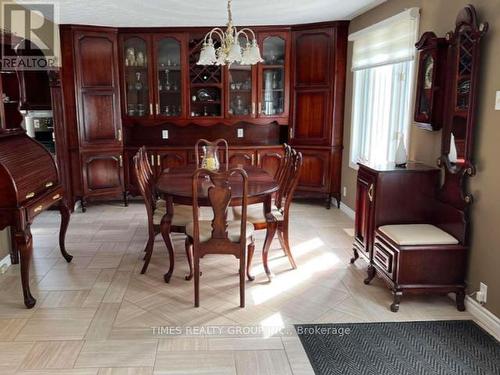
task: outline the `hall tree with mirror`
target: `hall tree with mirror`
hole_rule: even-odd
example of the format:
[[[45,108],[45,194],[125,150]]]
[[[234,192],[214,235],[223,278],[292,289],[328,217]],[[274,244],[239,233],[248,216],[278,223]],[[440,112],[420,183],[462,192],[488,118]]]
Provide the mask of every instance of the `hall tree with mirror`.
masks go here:
[[[425,32],[416,46],[419,51],[418,77],[414,119],[419,127],[431,131],[442,129],[441,155],[437,161],[437,167],[416,163],[408,163],[406,168],[399,168],[392,164],[380,165],[360,162],[357,181],[355,232],[353,264],[360,255],[368,261],[368,274],[364,284],[369,284],[376,274],[380,275],[392,291],[394,299],[390,310],[397,312],[403,295],[408,293],[456,293],[457,310],[464,311],[465,279],[469,247],[469,212],[473,199],[466,187],[467,179],[475,175],[475,168],[472,160],[475,128],[481,39],[488,30],[488,24],[479,22],[474,7],[469,5],[457,15],[455,28],[442,38],[431,32]]]

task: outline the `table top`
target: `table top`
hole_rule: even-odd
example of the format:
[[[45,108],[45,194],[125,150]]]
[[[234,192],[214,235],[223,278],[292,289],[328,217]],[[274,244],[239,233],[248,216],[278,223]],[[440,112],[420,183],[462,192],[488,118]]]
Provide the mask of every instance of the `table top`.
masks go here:
[[[176,203],[188,203],[187,201],[192,198],[192,175],[196,168],[194,165],[184,167],[168,168],[164,170],[158,179],[156,186],[158,192],[163,195],[171,196]],[[248,195],[249,203],[253,203],[261,201],[266,197],[278,190],[278,184],[273,177],[261,168],[253,166],[246,166],[242,168],[247,172],[248,178]],[[235,175],[228,180],[231,187],[232,201],[241,199],[243,192],[243,185],[241,175]],[[212,185],[210,180],[200,177],[199,182],[198,196],[201,200],[206,199],[208,188]]]

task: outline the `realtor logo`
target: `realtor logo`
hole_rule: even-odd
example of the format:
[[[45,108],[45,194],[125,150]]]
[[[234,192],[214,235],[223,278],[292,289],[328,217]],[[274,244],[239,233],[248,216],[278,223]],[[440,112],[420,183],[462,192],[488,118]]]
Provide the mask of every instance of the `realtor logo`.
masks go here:
[[[2,2],[1,1],[0,24],[0,30],[7,36],[2,46],[0,65],[0,70],[51,70],[57,68],[57,58],[55,49],[57,28],[56,17],[56,5],[52,3],[43,2]]]

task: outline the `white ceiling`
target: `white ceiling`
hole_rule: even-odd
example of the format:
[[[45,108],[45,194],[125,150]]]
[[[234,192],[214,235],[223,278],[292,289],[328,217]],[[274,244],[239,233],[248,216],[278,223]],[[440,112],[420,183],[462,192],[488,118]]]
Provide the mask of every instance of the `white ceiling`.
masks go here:
[[[203,26],[224,25],[227,21],[226,6],[227,0],[79,0],[53,0],[59,7],[59,19],[55,21],[61,24],[84,24],[108,26],[150,27],[157,26]],[[233,0],[232,6],[234,24],[239,25],[281,25],[350,19],[387,0]]]

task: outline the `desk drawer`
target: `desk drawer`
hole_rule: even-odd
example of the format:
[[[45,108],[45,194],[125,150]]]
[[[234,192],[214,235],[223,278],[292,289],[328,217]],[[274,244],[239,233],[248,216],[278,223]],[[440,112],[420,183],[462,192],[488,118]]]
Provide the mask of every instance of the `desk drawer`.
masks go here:
[[[26,208],[27,212],[28,221],[32,221],[34,217],[35,217],[42,212],[46,210],[54,204],[59,201],[63,198],[63,191],[62,187],[58,187],[52,191],[48,192],[35,201]]]
[[[376,236],[373,251],[373,262],[388,276],[392,279],[395,273],[395,269],[397,265],[397,253],[377,237]]]

